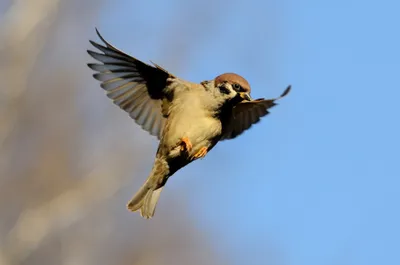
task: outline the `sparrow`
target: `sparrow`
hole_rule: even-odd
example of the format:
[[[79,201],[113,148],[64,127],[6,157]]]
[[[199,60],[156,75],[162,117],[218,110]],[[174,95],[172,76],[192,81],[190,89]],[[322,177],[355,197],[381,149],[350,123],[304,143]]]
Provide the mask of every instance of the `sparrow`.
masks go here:
[[[101,63],[88,63],[89,68],[97,72],[92,76],[101,82],[101,87],[105,90],[107,95],[115,104],[128,113],[131,118],[146,131],[160,140],[153,167],[149,176],[140,189],[127,204],[127,208],[132,212],[139,211],[141,216],[147,219],[153,217],[161,192],[167,181],[175,172],[192,162],[203,157],[220,141],[234,138],[238,136],[269,113],[269,109],[276,105],[276,101],[284,97],[290,92],[291,86],[287,87],[280,97],[272,99],[259,99],[253,100],[250,96],[251,89],[249,83],[242,77],[234,73],[226,73],[218,76],[214,79],[195,83],[184,80],[174,75],[155,63],[147,64],[123,52],[106,41],[96,28],[96,33],[103,43],[102,45],[90,40],[90,42],[98,51],[88,50],[89,55]]]

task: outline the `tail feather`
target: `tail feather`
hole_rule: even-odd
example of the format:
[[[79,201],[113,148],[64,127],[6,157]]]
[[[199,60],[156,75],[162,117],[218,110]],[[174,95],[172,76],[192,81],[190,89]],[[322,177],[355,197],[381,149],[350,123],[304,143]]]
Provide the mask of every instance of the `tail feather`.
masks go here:
[[[144,202],[140,210],[140,213],[142,217],[146,218],[150,218],[155,215],[154,214],[156,207],[158,201],[163,187],[162,187],[155,190],[148,192],[146,196],[143,201],[145,201]]]
[[[148,194],[152,192],[148,179],[139,190],[132,198],[132,199],[128,202],[127,207],[130,211],[134,212],[138,210],[143,206],[145,199]]]
[[[168,165],[163,161],[159,159],[156,159],[155,164],[153,168],[152,173],[146,181],[139,190],[128,203],[127,207],[131,212],[140,211],[141,216],[148,219],[154,216],[155,209],[167,177],[168,177]],[[161,181],[163,183],[161,186],[156,184],[160,182],[160,179],[165,181]]]

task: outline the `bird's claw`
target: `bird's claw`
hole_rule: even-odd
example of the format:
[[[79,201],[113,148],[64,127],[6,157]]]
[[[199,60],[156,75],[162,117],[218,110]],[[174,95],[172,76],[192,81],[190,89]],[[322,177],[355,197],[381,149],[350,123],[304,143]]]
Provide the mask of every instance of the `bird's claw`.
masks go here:
[[[194,156],[195,159],[202,158],[207,154],[207,147],[202,147]]]
[[[192,147],[192,145],[189,139],[187,138],[189,137],[183,137],[181,140],[180,145],[181,147],[181,151],[185,151],[185,150],[189,153],[191,151]]]

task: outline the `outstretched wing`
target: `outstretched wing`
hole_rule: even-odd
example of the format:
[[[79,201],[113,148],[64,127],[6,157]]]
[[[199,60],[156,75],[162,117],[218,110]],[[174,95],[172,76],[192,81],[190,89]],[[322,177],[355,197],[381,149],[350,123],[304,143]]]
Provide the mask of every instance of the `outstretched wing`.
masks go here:
[[[260,121],[261,118],[269,113],[268,109],[276,105],[275,101],[284,97],[290,92],[291,86],[288,86],[286,90],[282,94],[280,97],[273,99],[260,99],[249,101],[244,101],[240,103],[233,108],[232,113],[228,120],[223,126],[223,132],[221,140],[232,139],[243,133],[244,131],[248,129],[254,124]]]
[[[170,74],[159,66],[155,65],[155,67],[144,63],[114,47],[105,40],[96,29],[97,34],[105,45],[104,46],[92,41],[89,42],[102,53],[87,50],[90,55],[102,64],[87,64],[91,69],[97,72],[93,75],[95,79],[101,81],[101,87],[107,92],[107,96],[117,105],[128,113],[143,129],[160,138],[165,121],[165,119],[162,114],[162,100],[165,96],[165,88],[167,84],[167,79],[175,76]]]

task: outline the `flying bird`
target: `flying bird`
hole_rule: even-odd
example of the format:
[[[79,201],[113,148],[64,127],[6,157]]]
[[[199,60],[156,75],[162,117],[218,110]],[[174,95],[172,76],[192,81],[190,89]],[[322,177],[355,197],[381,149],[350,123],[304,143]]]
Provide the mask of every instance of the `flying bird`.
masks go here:
[[[127,204],[127,208],[131,211],[140,211],[141,216],[145,218],[153,217],[161,192],[167,181],[174,173],[191,162],[204,157],[220,141],[235,138],[260,120],[264,116],[268,114],[270,108],[276,105],[275,101],[287,95],[291,87],[287,87],[280,97],[272,99],[259,99],[253,100],[250,96],[250,85],[244,78],[234,73],[226,73],[218,76],[214,79],[196,83],[184,80],[170,73],[156,63],[147,64],[123,52],[106,41],[96,28],[97,33],[103,44],[89,41],[98,51],[88,50],[89,55],[101,63],[91,63],[87,65],[95,71],[94,78],[101,81],[101,86],[113,102],[129,114],[132,119],[145,130],[159,139],[159,144],[153,167],[149,176],[140,189]]]

